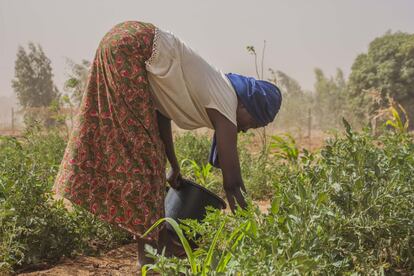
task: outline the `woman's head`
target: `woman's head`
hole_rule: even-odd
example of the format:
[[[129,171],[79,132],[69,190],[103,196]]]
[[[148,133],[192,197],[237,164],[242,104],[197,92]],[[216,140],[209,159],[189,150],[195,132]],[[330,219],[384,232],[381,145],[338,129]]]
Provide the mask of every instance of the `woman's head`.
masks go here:
[[[241,132],[245,132],[249,129],[256,128],[260,127],[259,124],[252,116],[240,100],[238,97],[237,115],[236,113],[237,119],[237,126],[238,132],[243,131]]]
[[[226,75],[232,84],[237,94],[238,101],[237,114],[238,131],[246,131],[251,128],[263,127],[273,121],[280,108],[282,100],[281,92],[277,86],[269,82],[239,75],[230,73]]]
[[[236,111],[238,131],[242,131],[244,132],[251,128],[255,128],[262,127],[273,121],[280,108],[282,100],[282,96],[278,87],[271,83],[266,81],[257,80],[252,78],[230,73],[226,75],[236,92],[238,101],[237,111]],[[214,136],[209,157],[209,163],[216,167],[220,167],[215,134]]]

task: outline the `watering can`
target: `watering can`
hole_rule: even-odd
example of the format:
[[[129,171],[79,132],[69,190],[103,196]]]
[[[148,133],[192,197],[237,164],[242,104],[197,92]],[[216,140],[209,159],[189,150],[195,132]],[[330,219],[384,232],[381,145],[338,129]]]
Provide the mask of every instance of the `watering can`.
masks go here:
[[[226,205],[225,201],[215,194],[204,187],[197,184],[192,181],[183,178],[180,183],[181,184],[179,189],[169,188],[164,204],[165,208],[165,216],[172,218],[178,222],[181,219],[195,219],[200,221],[206,217],[206,207],[210,206],[217,209],[225,209]],[[173,231],[171,225],[167,224],[166,226],[168,230]]]

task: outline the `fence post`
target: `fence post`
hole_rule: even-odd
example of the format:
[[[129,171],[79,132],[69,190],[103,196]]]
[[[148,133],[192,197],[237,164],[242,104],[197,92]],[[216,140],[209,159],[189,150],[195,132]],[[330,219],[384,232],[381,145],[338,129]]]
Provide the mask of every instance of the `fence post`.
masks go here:
[[[13,134],[14,132],[14,109],[12,106],[11,111],[11,127]]]
[[[308,111],[308,132],[309,150],[311,150],[311,137],[312,121],[311,112],[311,108],[309,108]]]

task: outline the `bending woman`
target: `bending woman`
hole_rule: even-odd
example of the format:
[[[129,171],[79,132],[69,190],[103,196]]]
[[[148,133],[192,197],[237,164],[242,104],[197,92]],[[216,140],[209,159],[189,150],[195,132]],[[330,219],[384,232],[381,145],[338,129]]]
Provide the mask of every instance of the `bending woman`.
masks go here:
[[[273,121],[281,105],[281,94],[276,85],[235,74],[225,74],[213,67],[171,32],[162,30],[149,23],[134,21],[127,21],[114,26],[102,39],[96,52],[81,103],[54,186],[54,192],[85,208],[102,220],[118,226],[139,237],[154,223],[164,216],[165,185],[167,181],[174,188],[179,188],[180,168],[175,155],[171,130],[171,119],[181,128],[190,130],[202,127],[207,127],[215,130],[210,158],[211,163],[222,170],[224,190],[232,211],[238,205],[244,208],[246,204],[241,191],[245,189],[241,175],[237,149],[237,132],[262,127]],[[142,263],[147,261],[144,256],[144,243],[172,248],[167,232],[158,229],[149,234],[148,239],[138,239],[139,258]],[[166,177],[165,173],[166,158],[172,168]]]

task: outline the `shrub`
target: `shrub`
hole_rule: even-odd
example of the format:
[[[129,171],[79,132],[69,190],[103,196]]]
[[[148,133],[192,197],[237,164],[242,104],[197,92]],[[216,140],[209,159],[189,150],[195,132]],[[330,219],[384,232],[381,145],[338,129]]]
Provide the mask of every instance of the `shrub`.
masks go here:
[[[53,200],[51,190],[63,153],[66,143],[56,130],[46,130],[33,127],[28,129],[23,138],[0,137],[0,272],[10,272],[15,269],[42,262],[55,262],[62,256],[70,256],[77,253],[93,253],[103,248],[107,248],[117,243],[131,239],[130,235],[120,231],[98,220],[85,210],[75,207],[73,211],[68,211],[64,206],[62,200],[57,201]]]
[[[188,131],[176,136],[174,140],[174,145],[177,159],[180,164],[183,160],[188,159],[195,161],[199,166],[208,164],[208,158],[210,150],[211,144],[210,138],[205,135],[200,135]]]
[[[198,273],[202,275],[270,275],[281,274],[300,275],[304,274],[349,275],[356,273],[365,275],[382,274],[410,274],[414,272],[414,257],[412,253],[414,246],[414,145],[413,138],[404,133],[385,132],[379,137],[372,137],[367,130],[356,134],[345,121],[346,133],[344,137],[335,137],[327,143],[320,153],[314,154],[306,152],[301,153],[297,165],[282,161],[277,162],[279,172],[273,179],[273,198],[268,214],[261,213],[251,205],[247,211],[240,210],[234,215],[212,210],[202,224],[195,221],[186,221],[186,226],[182,226],[187,236],[195,240],[200,247],[191,253],[191,259],[167,258],[153,251],[148,251],[157,262],[149,268],[167,275],[191,274]]]
[[[271,154],[269,145],[265,145],[258,153],[253,153],[250,147],[254,144],[255,135],[249,131],[248,133],[239,135],[238,152],[243,180],[247,190],[247,196],[248,196],[255,200],[260,200],[267,199],[272,193],[272,178],[279,173],[279,168],[275,164],[275,160]]]
[[[55,260],[62,254],[67,254],[73,250],[75,246],[72,242],[74,231],[64,221],[68,219],[67,214],[61,205],[54,203],[50,204],[50,188],[56,168],[55,154],[59,145],[57,137],[52,135],[48,137],[52,143],[46,152],[42,152],[45,148],[45,141],[35,139],[30,133],[23,142],[13,138],[1,137],[0,148],[1,159],[0,180],[0,217],[1,225],[0,238],[2,250],[0,255],[2,264],[8,268],[14,265],[20,265],[26,263],[36,263],[43,259]],[[58,255],[56,250],[61,251]]]

